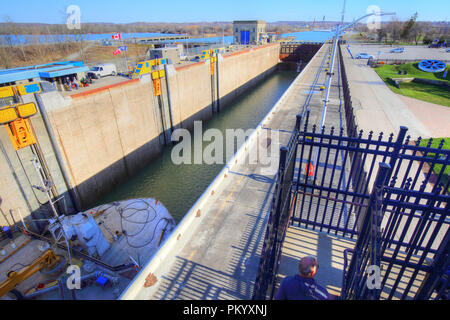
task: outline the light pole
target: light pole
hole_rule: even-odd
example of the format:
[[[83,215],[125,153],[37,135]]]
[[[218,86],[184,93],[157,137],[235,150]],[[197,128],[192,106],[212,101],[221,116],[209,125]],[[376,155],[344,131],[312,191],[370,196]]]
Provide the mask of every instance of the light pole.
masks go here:
[[[332,54],[330,62],[329,72],[327,74],[327,78],[325,87],[326,89],[325,97],[322,112],[320,125],[319,129],[323,127],[325,120],[328,98],[329,98],[331,82],[333,74],[335,57],[338,40],[341,32],[363,19],[373,15],[378,16],[390,15],[394,15],[396,13],[371,13],[361,17],[353,22],[342,27],[338,26],[336,27],[336,31],[333,43]],[[343,24],[344,12],[343,10],[342,19]],[[345,5],[345,0],[344,3]]]
[[[392,15],[396,14],[394,12],[390,13],[383,13],[379,12],[379,13],[374,12],[363,16],[356,20],[342,27],[338,26],[337,25],[335,35],[334,37],[332,51],[329,69],[327,73],[327,77],[325,85],[326,91],[324,100],[319,128],[320,131],[324,126],[327,109],[330,91],[331,84],[334,73],[334,63],[337,45],[340,34],[342,31],[352,26],[356,23],[370,16],[377,16]],[[316,148],[313,162],[317,169],[318,154],[318,150]],[[343,24],[344,14],[344,9],[342,13],[342,19],[341,24]],[[344,2],[344,7],[345,9],[345,0]]]

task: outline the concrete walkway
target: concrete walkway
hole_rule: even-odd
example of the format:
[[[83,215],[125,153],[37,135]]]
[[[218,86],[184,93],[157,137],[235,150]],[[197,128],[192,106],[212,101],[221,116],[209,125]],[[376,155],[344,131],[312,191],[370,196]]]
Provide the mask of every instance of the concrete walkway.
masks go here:
[[[351,58],[345,46],[342,46],[342,51],[350,88],[356,120],[359,128],[363,129],[367,132],[371,130],[377,133],[382,131],[386,134],[392,133],[397,134],[401,125],[408,127],[408,134],[414,139],[418,137],[427,138],[432,136],[430,132],[400,97],[389,89],[389,88],[373,69],[367,65],[367,60],[355,59]]]
[[[318,283],[326,288],[330,294],[337,296],[341,296],[344,262],[344,250],[354,248],[356,241],[325,233],[294,226],[290,226],[287,231],[283,245],[275,292],[284,277],[298,273],[298,261],[303,257],[310,255],[318,257],[319,264],[319,268],[315,278]],[[380,299],[387,300],[400,270],[399,265],[393,265],[382,291]],[[407,267],[399,283],[398,288],[391,299],[398,300],[408,284],[411,276],[414,270]],[[408,292],[406,299],[413,299],[421,284],[425,276],[425,272],[419,271],[412,284],[411,288]],[[381,272],[381,277],[385,278],[385,272],[388,267],[388,263],[382,261]],[[411,262],[418,263],[419,258],[413,255],[409,258]],[[350,262],[353,254],[350,251],[347,257],[347,267]],[[401,252],[397,255],[400,259],[404,259],[406,255]],[[385,254],[389,257],[392,255],[393,250],[387,250]]]
[[[450,107],[448,107],[431,103],[401,95],[398,95],[401,100],[406,104],[409,109],[422,123],[430,133],[431,137],[435,138],[450,137]]]
[[[311,255],[317,258],[320,267],[315,279],[328,290],[331,295],[340,296],[342,287],[344,250],[353,248],[355,241],[350,239],[300,227],[289,226],[283,246],[275,287],[275,293],[280,283],[285,276],[293,275],[298,273],[298,261],[305,256]],[[328,104],[325,119],[326,133],[328,133],[331,127],[335,127],[335,132],[339,132],[341,126],[346,130],[344,107],[339,98],[343,98],[342,84],[340,78],[340,68],[338,55],[336,55],[334,72]],[[310,110],[310,125],[319,124],[324,102],[312,99],[309,106]],[[331,223],[330,218],[333,210],[340,211],[341,205],[336,206],[330,203],[326,208],[323,203],[317,213],[317,220],[321,221],[326,214],[325,223]],[[317,198],[310,198],[305,200],[305,210],[301,211],[301,198],[299,196],[296,215],[306,219],[308,203],[312,201],[311,212],[316,212]],[[344,170],[344,180],[348,179],[350,168],[348,163],[343,166],[342,159],[339,155],[336,160],[336,165]],[[325,163],[326,152],[322,152],[318,162]],[[336,178],[332,183],[334,188],[340,188]],[[331,159],[336,155],[333,149],[330,153]],[[321,181],[322,177],[319,170],[317,180]],[[325,177],[325,186],[329,183],[329,177]],[[339,223],[344,228],[344,219]],[[335,214],[334,220],[338,218]],[[335,221],[334,225],[339,224]]]

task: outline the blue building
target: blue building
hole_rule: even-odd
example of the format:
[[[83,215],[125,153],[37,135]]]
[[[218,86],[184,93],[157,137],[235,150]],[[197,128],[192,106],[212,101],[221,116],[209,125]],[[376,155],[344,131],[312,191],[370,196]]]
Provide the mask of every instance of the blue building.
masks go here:
[[[63,85],[66,79],[68,78],[72,80],[79,80],[85,76],[85,72],[89,71],[89,67],[84,65],[82,61],[64,61],[62,62],[56,62],[47,64],[0,70],[0,87],[5,86],[25,84],[30,82],[47,81],[55,85],[56,89],[63,90]]]

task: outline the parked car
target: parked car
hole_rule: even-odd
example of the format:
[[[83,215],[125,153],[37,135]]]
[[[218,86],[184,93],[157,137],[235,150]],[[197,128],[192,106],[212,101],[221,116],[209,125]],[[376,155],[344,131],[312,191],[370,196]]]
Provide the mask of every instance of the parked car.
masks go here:
[[[357,54],[355,58],[358,59],[374,59],[373,55],[369,55],[368,53],[361,53]]]
[[[445,50],[447,51],[445,52],[450,52],[450,48],[449,48]]]
[[[116,67],[115,65],[111,63],[106,63],[108,64],[100,64],[93,66],[89,72],[87,74],[88,76],[96,79],[99,78],[110,75],[115,76],[117,73]]]
[[[395,48],[389,51],[391,53],[402,53],[404,52],[404,48]]]

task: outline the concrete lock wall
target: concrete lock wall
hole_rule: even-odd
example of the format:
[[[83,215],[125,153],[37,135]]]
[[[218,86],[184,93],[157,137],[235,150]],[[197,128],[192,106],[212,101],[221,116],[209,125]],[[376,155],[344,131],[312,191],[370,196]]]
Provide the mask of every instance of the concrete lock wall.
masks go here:
[[[50,217],[53,215],[51,210],[48,204],[46,194],[31,186],[42,186],[41,180],[32,163],[32,159],[37,157],[35,151],[29,146],[19,150],[15,150],[7,133],[5,126],[1,126],[0,131],[0,197],[2,198],[0,220],[0,226],[15,225],[17,224],[22,226],[22,218],[24,218],[24,222],[35,231],[40,229],[43,225],[42,219]],[[29,119],[40,150],[46,162],[40,164],[48,168],[48,177],[54,185],[53,195],[55,200],[59,198],[56,203],[56,207],[60,214],[68,214],[76,212],[76,206],[69,194],[69,188],[65,181],[41,114],[38,110],[38,113]],[[37,101],[33,95],[27,95],[22,97],[24,103],[33,102],[38,105]],[[33,219],[28,218],[32,214]]]
[[[169,85],[172,105],[172,112],[174,120],[174,126],[191,129],[195,120],[207,120],[212,116],[211,101],[211,81],[210,68],[209,64],[203,62],[179,68],[175,70],[172,69],[168,74]]]
[[[158,128],[154,108],[153,94],[151,90],[151,83],[148,79],[140,81],[136,79],[114,86],[102,88],[96,92],[89,92],[72,97],[70,105],[53,107],[48,111],[49,117],[62,151],[72,179],[83,205],[93,203],[100,197],[123,181],[127,177],[135,173],[157,155],[161,148],[158,138]],[[56,100],[57,92],[43,94],[44,105],[49,106],[59,105]]]
[[[226,105],[232,100],[236,98],[244,91],[254,85],[271,72],[274,71],[274,67],[279,63],[279,52],[280,48],[279,44],[273,44],[256,48],[226,56],[223,59],[219,59],[219,83],[220,105]]]
[[[212,79],[209,61],[199,63],[175,69],[173,65],[166,66],[166,78],[161,79],[162,94],[159,98],[154,96],[152,82],[149,75],[108,86],[73,94],[69,97],[64,97],[57,91],[40,93],[40,98],[54,136],[54,143],[61,159],[61,164],[66,170],[66,184],[63,171],[59,166],[47,132],[40,115],[33,116],[32,121],[58,190],[68,204],[68,213],[74,212],[74,206],[67,195],[70,185],[83,209],[87,209],[101,197],[145,166],[160,153],[163,147],[170,139],[171,126],[192,129],[194,120],[207,120],[213,116],[213,106],[223,108],[246,89],[255,84],[275,69],[279,61],[279,44],[256,48],[219,58]],[[0,173],[3,177],[0,188],[0,195],[4,200],[1,208],[7,213],[10,208],[20,207],[22,215],[26,216],[39,208],[39,203],[33,197],[32,190],[24,174],[20,175],[21,164],[14,160],[14,151],[5,130],[1,130],[0,137],[15,170],[11,169],[6,160],[0,162]],[[19,184],[14,177],[14,171],[19,172]],[[31,166],[29,154],[26,165]],[[26,170],[32,172],[32,167]]]

